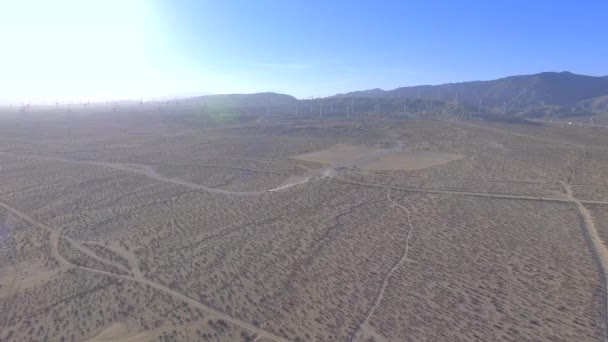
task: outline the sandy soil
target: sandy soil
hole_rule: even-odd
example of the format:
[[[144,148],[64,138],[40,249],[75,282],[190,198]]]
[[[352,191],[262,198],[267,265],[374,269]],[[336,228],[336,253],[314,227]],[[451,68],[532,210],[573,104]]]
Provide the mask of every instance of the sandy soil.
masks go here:
[[[373,151],[373,149],[369,148],[344,144],[337,144],[325,150],[302,154],[292,157],[294,159],[330,165],[344,163],[361,157]]]
[[[58,276],[58,270],[48,270],[39,261],[27,261],[14,265],[5,267],[0,269],[0,297],[12,294],[18,291],[21,291],[38,286],[51,280]]]
[[[422,151],[395,150],[387,153],[381,154],[371,160],[355,165],[359,168],[366,170],[419,170],[431,167],[437,165],[445,164],[451,161],[463,159],[465,156],[461,154],[456,154]],[[327,149],[299,155],[292,157],[293,159],[330,165],[343,164],[359,159],[376,151],[371,148],[364,147],[345,144],[337,144]]]
[[[99,341],[436,341],[524,340],[597,341],[606,339],[606,264],[608,233],[608,147],[605,132],[586,128],[532,127],[468,121],[462,123],[442,120],[271,122],[239,127],[207,128],[166,120],[150,126],[150,117],[128,123],[108,122],[108,116],[69,121],[47,116],[39,122],[26,115],[0,121],[0,340]]]
[[[361,166],[362,169],[371,170],[403,170],[407,171],[412,170],[419,170],[438,165],[441,165],[456,160],[464,159],[465,155],[444,153],[419,151],[400,151],[398,152],[394,152]]]

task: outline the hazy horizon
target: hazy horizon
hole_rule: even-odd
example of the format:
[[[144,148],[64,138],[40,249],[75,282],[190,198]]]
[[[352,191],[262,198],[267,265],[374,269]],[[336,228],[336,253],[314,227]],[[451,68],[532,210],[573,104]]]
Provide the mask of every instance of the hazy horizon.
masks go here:
[[[600,62],[608,58],[608,47],[601,44],[603,33],[601,16],[608,5],[597,1],[577,3],[576,8],[551,2],[494,4],[470,2],[455,4],[444,2],[409,4],[393,1],[380,5],[345,2],[282,3],[233,1],[220,3],[185,1],[87,1],[63,0],[51,3],[27,0],[1,4],[0,38],[11,53],[0,56],[0,103],[48,103],[168,97],[186,93],[211,93],[215,94],[273,92],[288,94],[301,98],[324,96],[358,90],[494,79],[514,75],[564,70],[579,74],[599,76],[608,75],[608,66]]]

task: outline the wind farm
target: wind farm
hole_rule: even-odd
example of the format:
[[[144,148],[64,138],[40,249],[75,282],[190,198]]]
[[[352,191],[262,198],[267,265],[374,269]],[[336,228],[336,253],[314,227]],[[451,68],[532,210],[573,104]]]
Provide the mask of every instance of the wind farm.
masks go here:
[[[601,340],[606,337],[606,228],[602,221],[608,206],[605,128],[548,122],[560,114],[549,115],[543,123],[534,117],[504,111],[504,101],[494,109],[464,102],[414,97],[379,98],[351,95],[299,100],[283,94],[212,95],[168,101],[125,101],[4,109],[0,116],[0,313],[1,340],[142,340],[301,341],[512,340],[552,339]],[[602,113],[567,120],[602,119]]]

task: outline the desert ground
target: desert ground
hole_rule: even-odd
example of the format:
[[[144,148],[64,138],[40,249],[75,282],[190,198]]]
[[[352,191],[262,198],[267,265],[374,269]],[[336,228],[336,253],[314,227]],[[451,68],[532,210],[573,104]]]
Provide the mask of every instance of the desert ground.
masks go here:
[[[0,115],[0,341],[13,341],[606,341],[608,328],[608,128],[546,123],[539,126],[436,117],[400,119],[365,117],[356,120],[279,117],[217,122],[186,121],[167,115],[122,112],[56,114],[33,112]]]

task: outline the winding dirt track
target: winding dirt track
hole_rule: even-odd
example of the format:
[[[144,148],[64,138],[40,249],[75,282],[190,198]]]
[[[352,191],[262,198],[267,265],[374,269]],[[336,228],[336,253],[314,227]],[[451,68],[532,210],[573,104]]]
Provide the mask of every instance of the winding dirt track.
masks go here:
[[[87,267],[78,266],[71,263],[60,254],[58,248],[58,242],[62,235],[56,230],[36,220],[30,216],[0,201],[0,206],[20,218],[39,228],[50,232],[51,236],[50,242],[51,246],[51,255],[65,268],[75,268],[89,272],[104,275],[115,278],[127,280],[151,287],[166,293],[203,311],[211,318],[222,319],[255,333],[260,337],[267,338],[278,342],[289,341],[285,338],[274,334],[259,328],[249,323],[233,317],[225,313],[204,304],[198,301],[159,283],[154,282],[143,277],[123,275]]]
[[[403,210],[407,216],[407,223],[409,227],[405,242],[405,246],[402,254],[400,258],[390,269],[384,278],[381,287],[379,288],[372,306],[368,309],[364,318],[357,329],[351,337],[350,341],[358,341],[363,336],[365,336],[365,331],[369,320],[384,297],[385,290],[393,274],[400,266],[404,264],[407,259],[410,245],[409,244],[412,234],[415,229],[411,222],[409,209],[393,200],[390,196],[390,188],[387,192],[387,199],[390,204]]]
[[[39,159],[52,160],[72,163],[81,164],[95,165],[128,172],[136,173],[159,181],[176,184],[188,187],[193,189],[202,190],[207,192],[227,195],[250,196],[257,196],[267,194],[267,191],[254,191],[250,192],[234,191],[225,190],[203,186],[203,185],[192,183],[178,179],[164,177],[156,172],[151,166],[139,164],[125,164],[105,161],[93,160],[85,160],[41,154],[27,153],[18,153],[3,151],[1,153],[19,156],[29,157]]]
[[[604,301],[603,306],[604,318],[603,322],[605,334],[604,341],[608,341],[608,250],[599,236],[598,231],[592,216],[582,203],[575,198],[573,200],[576,205],[583,220],[588,239],[591,243],[590,247],[596,260],[599,264],[600,277],[602,278],[602,282],[604,295]]]
[[[583,222],[585,237],[588,243],[590,249],[598,265],[602,285],[603,299],[603,309],[604,341],[608,342],[608,249],[599,236],[597,227],[591,214],[579,199],[574,196],[572,191],[571,184],[574,179],[576,166],[587,156],[583,147],[579,147],[581,154],[570,166],[570,174],[562,184],[565,190],[567,199],[576,205]]]
[[[569,199],[565,198],[544,197],[513,195],[447,190],[436,190],[413,188],[379,184],[348,180],[337,177],[338,172],[335,171],[336,166],[320,170],[315,170],[311,173],[302,181],[281,186],[273,189],[258,191],[235,191],[212,188],[178,179],[165,177],[154,170],[150,165],[136,164],[126,164],[96,160],[83,160],[54,156],[28,153],[22,154],[14,152],[4,151],[0,151],[2,153],[16,156],[20,156],[82,164],[96,165],[139,174],[153,179],[158,181],[170,183],[188,187],[192,189],[200,190],[212,193],[239,196],[260,196],[286,189],[295,186],[326,178],[332,178],[339,182],[344,183],[370,187],[422,193],[459,195],[496,198],[530,200],[553,202],[573,202]],[[401,148],[403,142],[399,142],[396,148],[378,150],[354,161],[347,163],[349,165],[355,165],[361,160],[367,160],[397,149]],[[591,204],[608,205],[608,201],[578,200],[582,203]],[[342,164],[336,167],[342,167]]]

